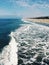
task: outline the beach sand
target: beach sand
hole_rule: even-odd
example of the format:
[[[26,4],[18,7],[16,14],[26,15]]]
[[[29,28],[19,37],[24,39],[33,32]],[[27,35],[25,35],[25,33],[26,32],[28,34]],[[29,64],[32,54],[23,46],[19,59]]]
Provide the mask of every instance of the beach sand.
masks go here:
[[[23,19],[27,21],[34,22],[45,23],[49,23],[49,19],[33,19],[29,18],[31,19],[27,18],[25,19]]]

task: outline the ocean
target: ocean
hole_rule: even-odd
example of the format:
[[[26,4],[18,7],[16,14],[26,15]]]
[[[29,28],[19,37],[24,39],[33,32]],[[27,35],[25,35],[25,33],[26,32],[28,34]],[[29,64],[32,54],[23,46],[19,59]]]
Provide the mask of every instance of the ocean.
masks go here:
[[[43,23],[37,23],[33,22],[25,21],[21,19],[0,19],[0,65],[49,65],[49,24]]]
[[[0,52],[4,47],[4,46],[8,45],[10,41],[10,37],[9,34],[16,29],[18,29],[21,25],[22,24],[24,23],[19,19],[0,19]]]

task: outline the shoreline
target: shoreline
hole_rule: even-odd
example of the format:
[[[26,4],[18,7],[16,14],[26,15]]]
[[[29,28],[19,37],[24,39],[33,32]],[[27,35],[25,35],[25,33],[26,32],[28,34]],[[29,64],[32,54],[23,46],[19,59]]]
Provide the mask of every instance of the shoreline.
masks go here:
[[[27,18],[22,20],[33,22],[40,23],[45,23],[49,24],[49,19],[38,19],[34,18],[36,19],[31,18]]]

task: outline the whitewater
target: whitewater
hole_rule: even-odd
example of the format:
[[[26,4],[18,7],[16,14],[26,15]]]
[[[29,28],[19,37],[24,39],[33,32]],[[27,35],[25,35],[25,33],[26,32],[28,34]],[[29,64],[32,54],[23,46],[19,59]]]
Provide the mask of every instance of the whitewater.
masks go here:
[[[9,45],[5,46],[2,52],[1,54],[0,52],[0,65],[49,65],[49,27],[44,25],[31,22],[28,23],[30,24],[22,24],[20,28],[19,28],[13,32],[10,33],[12,34],[8,35],[11,37],[11,42],[10,40]],[[29,21],[25,21],[23,22],[27,22]]]

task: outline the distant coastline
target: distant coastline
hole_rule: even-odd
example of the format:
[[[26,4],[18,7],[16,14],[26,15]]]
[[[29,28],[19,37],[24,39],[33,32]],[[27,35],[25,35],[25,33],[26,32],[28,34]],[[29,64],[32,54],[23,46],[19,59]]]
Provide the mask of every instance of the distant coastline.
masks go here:
[[[46,17],[38,17],[30,18],[26,18],[23,20],[34,22],[45,23],[49,23],[49,16],[44,16]]]
[[[49,16],[44,16],[46,17],[42,16],[41,17],[37,17],[29,18],[30,19],[49,19]]]

